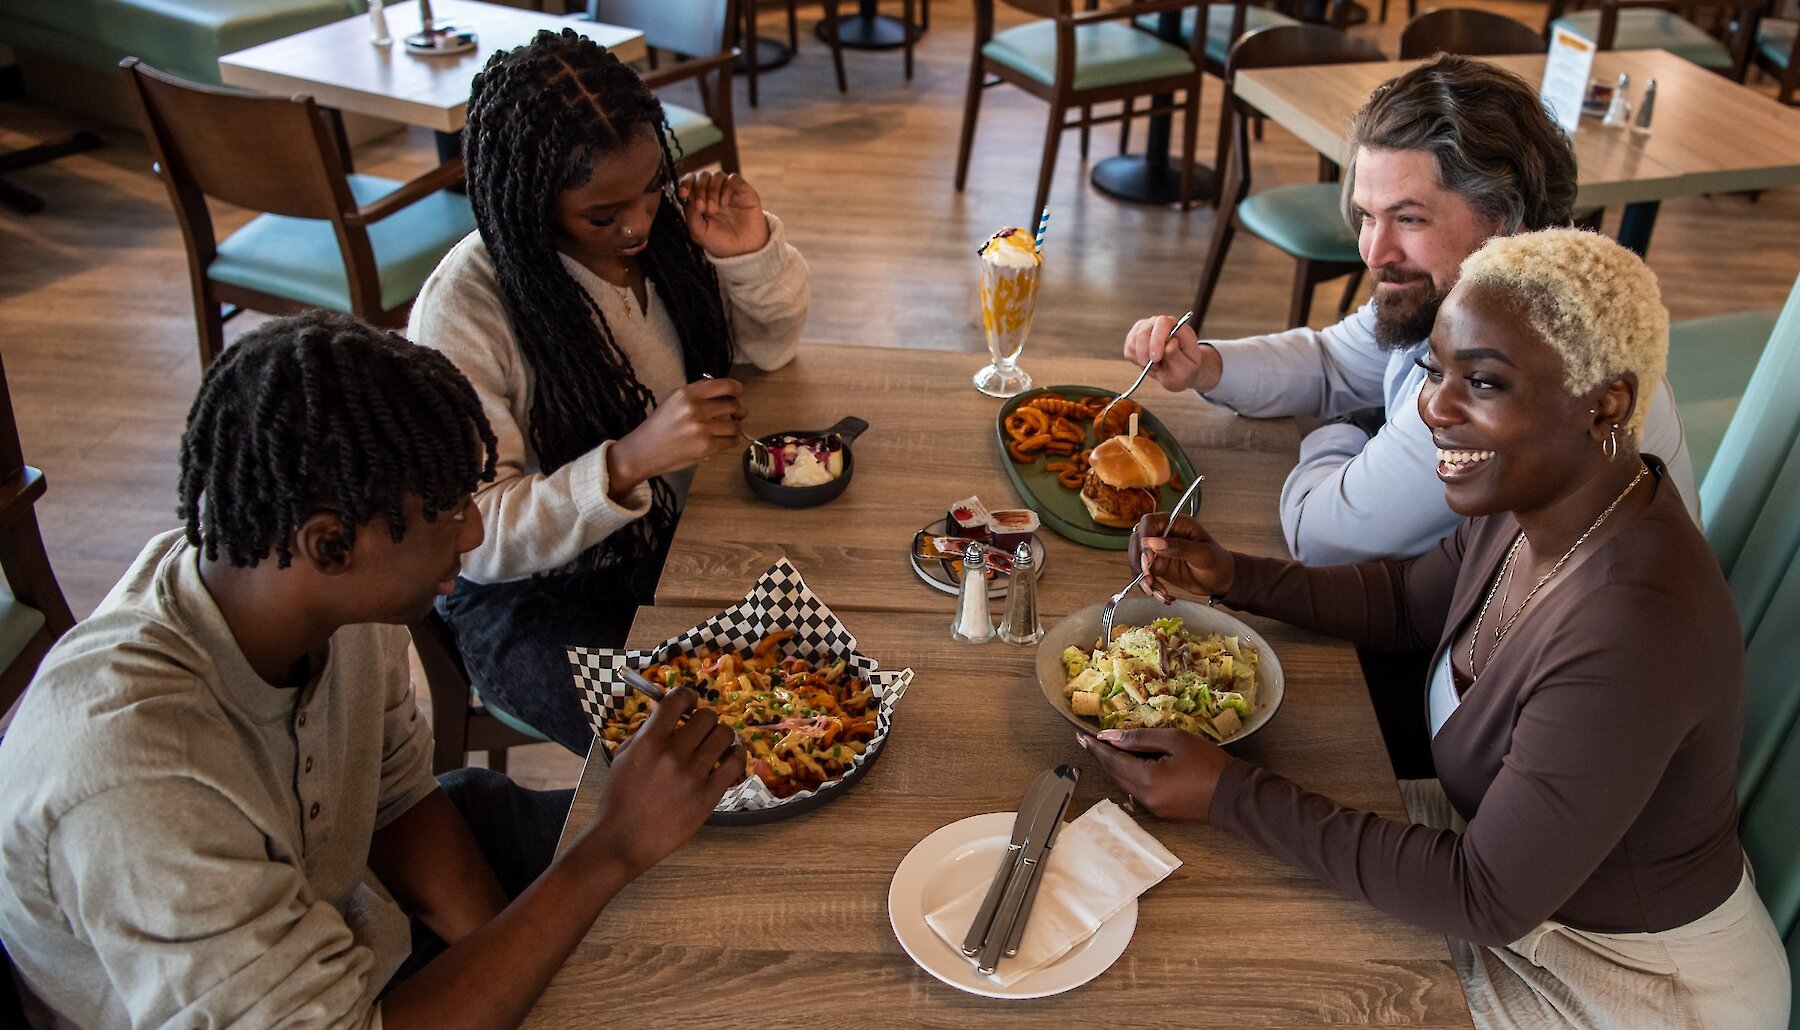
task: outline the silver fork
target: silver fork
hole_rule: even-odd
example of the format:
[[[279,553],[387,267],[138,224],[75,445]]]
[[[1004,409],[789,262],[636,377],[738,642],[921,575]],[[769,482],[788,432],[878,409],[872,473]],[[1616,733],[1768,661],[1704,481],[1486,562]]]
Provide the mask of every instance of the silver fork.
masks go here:
[[[1096,434],[1100,430],[1114,405],[1127,398],[1139,388],[1156,362],[1154,360],[1147,363],[1133,384],[1125,391],[1114,398],[1101,412],[1095,423]],[[1194,318],[1194,313],[1188,310],[1174,325],[1165,338],[1165,343]]]
[[[773,459],[768,447],[759,439],[749,436],[738,422],[737,427],[739,434],[749,445],[751,463],[756,472],[765,479],[770,478],[774,467]],[[701,377],[709,381],[719,378],[703,371]]]
[[[1101,642],[1103,646],[1111,641],[1116,609],[1120,601],[1141,583],[1146,576],[1146,572],[1140,571],[1125,587],[1110,597],[1103,610],[1101,625]],[[1202,475],[1196,474],[1193,480],[1171,509],[1172,514],[1180,514],[1194,496],[1201,482],[1206,478]]]

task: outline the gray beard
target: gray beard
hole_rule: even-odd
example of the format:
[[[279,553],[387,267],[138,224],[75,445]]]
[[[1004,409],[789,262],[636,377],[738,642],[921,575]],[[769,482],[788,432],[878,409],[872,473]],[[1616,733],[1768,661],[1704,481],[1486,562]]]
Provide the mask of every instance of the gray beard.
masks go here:
[[[1414,345],[1428,337],[1434,325],[1436,316],[1445,296],[1432,288],[1420,304],[1383,304],[1378,292],[1375,301],[1375,340],[1385,350],[1400,350]]]

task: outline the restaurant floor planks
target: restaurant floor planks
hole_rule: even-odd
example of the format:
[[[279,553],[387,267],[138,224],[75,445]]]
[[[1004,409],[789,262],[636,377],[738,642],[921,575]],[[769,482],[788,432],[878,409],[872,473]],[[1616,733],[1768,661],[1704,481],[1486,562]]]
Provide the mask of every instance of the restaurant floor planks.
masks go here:
[[[864,609],[936,612],[949,620],[955,599],[924,585],[909,566],[907,550],[917,529],[943,516],[950,503],[975,493],[991,508],[1019,507],[1022,499],[1006,477],[995,424],[1003,402],[977,394],[970,382],[979,357],[947,354],[922,362],[916,353],[892,348],[851,348],[809,344],[789,367],[745,380],[752,435],[828,424],[845,414],[861,415],[871,426],[854,444],[855,476],[843,496],[821,507],[793,510],[772,507],[749,493],[736,454],[707,461],[698,470],[657,593],[658,603],[727,605],[742,597],[756,577],[785,554],[817,595],[836,611]],[[1187,393],[1175,395],[1149,383],[1135,397],[1173,432],[1204,482],[1200,518],[1226,545],[1255,553],[1286,554],[1273,502],[1298,453],[1293,421],[1245,419]],[[1097,549],[1065,539],[1047,528],[1038,532],[1047,551],[1037,604],[1046,618],[1067,614],[1113,592],[1133,576],[1124,552]],[[1020,363],[1040,385],[1086,385],[1122,390],[1136,373],[1120,359],[1035,356],[1028,345]]]
[[[905,955],[890,929],[886,897],[893,871],[911,847],[937,828],[972,814],[1012,810],[1033,776],[1056,763],[1071,762],[1083,771],[1069,818],[1101,799],[1125,800],[1075,742],[1073,730],[1046,704],[1031,679],[1034,649],[993,643],[974,648],[953,642],[935,614],[861,612],[844,616],[866,652],[886,665],[910,665],[916,673],[883,754],[865,778],[836,802],[794,819],[754,828],[709,828],[616,897],[540,1001],[526,1025],[545,1028],[595,1025],[907,1025],[1012,1026],[1031,1019],[1050,1025],[1272,1026],[1359,1022],[1466,1027],[1469,1016],[1442,938],[1383,915],[1215,828],[1141,818],[1144,826],[1185,862],[1173,875],[1141,898],[1136,933],[1122,958],[1099,978],[1067,994],[1026,1003],[968,996],[931,978]],[[1268,727],[1232,751],[1345,803],[1398,818],[1400,803],[1352,652],[1345,646],[1262,620],[1251,620],[1281,655],[1289,697]],[[631,643],[643,647],[670,637],[711,615],[707,607],[657,607],[640,610]],[[569,826],[585,826],[607,773],[597,756],[584,775]]]

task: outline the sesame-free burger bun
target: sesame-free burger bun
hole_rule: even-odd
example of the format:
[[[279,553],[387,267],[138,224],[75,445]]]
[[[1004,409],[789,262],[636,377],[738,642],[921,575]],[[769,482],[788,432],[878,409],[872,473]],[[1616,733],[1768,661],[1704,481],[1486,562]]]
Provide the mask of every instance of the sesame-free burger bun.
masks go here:
[[[1094,448],[1090,455],[1090,467],[1104,483],[1117,488],[1153,488],[1169,482],[1172,474],[1166,454],[1158,444],[1142,436],[1118,436],[1105,441]]]

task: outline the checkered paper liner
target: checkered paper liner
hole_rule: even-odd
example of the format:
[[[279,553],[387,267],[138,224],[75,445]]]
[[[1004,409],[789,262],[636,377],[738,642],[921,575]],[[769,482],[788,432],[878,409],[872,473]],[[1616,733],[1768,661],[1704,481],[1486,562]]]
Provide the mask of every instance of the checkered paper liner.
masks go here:
[[[619,673],[624,668],[642,669],[678,654],[692,654],[708,648],[744,654],[770,633],[792,629],[797,635],[781,651],[820,663],[845,658],[852,672],[868,682],[877,701],[877,730],[867,749],[853,760],[851,769],[861,769],[883,745],[891,727],[892,713],[913,678],[912,669],[882,670],[876,661],[858,651],[856,639],[823,602],[812,593],[797,570],[784,556],[759,578],[747,597],[697,626],[650,649],[630,650],[596,649],[571,646],[567,650],[578,695],[596,734],[600,734],[609,714],[621,708],[632,690]],[[715,812],[740,812],[782,807],[840,787],[843,779],[827,781],[816,790],[799,792],[787,798],[776,798],[759,778],[751,774],[724,794]]]

